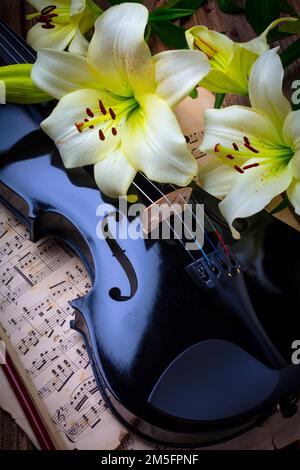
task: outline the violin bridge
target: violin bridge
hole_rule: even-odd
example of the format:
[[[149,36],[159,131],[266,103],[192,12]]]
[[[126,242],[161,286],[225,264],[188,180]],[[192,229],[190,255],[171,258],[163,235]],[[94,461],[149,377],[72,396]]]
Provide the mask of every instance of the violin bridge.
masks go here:
[[[192,188],[188,187],[184,187],[174,191],[167,194],[163,196],[145,209],[141,216],[142,232],[147,236],[157,230],[162,222],[169,220],[171,216],[177,216],[183,213],[186,209],[190,199],[192,192]]]

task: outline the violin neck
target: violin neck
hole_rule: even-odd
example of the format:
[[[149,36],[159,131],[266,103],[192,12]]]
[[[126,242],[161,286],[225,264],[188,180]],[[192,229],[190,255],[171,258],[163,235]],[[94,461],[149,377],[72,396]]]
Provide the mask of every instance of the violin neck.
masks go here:
[[[34,63],[36,59],[36,53],[26,42],[22,37],[15,32],[4,22],[0,19],[0,56],[7,65],[19,64],[26,63]]]

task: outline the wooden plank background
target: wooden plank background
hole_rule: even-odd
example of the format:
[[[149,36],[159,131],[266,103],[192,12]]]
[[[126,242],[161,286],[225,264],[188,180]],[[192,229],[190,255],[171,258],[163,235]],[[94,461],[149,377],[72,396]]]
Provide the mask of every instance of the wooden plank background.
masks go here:
[[[198,13],[187,21],[182,21],[181,26],[190,27],[196,24],[201,24],[217,31],[224,32],[235,41],[247,41],[256,36],[243,15],[228,15],[221,12],[217,6],[215,0],[208,0],[206,6],[200,9]],[[32,11],[25,0],[1,0],[0,5],[0,18],[6,21],[11,27],[24,36],[31,24],[25,20],[25,13]],[[0,449],[33,449],[33,446],[24,434],[6,413],[0,410]],[[291,82],[296,79],[300,79],[300,67],[298,62],[289,67],[286,78],[286,92],[289,96],[291,92]],[[147,0],[143,2],[151,11],[155,7],[163,4],[166,0]],[[157,39],[153,39],[151,45],[152,52],[156,52],[165,48]],[[243,103],[244,99],[234,96],[228,96],[226,100],[226,104],[239,103]],[[299,13],[300,11],[300,0],[289,0]],[[104,8],[107,7],[106,1],[94,0]],[[287,39],[281,42],[282,46],[286,47],[291,40]]]

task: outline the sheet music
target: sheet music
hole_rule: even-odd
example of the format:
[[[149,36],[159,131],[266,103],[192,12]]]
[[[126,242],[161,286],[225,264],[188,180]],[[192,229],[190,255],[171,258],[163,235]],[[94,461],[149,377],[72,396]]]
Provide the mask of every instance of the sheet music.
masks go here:
[[[51,417],[65,438],[68,447],[73,448],[113,449],[117,447],[126,432],[108,410],[96,384],[85,347],[80,334],[70,329],[69,324],[73,316],[73,310],[68,302],[84,295],[91,289],[91,282],[81,262],[67,247],[52,239],[43,239],[36,243],[30,242],[28,232],[24,225],[5,208],[0,205],[0,317],[1,323],[15,350],[26,369],[32,382],[38,391],[39,395],[45,403]]]

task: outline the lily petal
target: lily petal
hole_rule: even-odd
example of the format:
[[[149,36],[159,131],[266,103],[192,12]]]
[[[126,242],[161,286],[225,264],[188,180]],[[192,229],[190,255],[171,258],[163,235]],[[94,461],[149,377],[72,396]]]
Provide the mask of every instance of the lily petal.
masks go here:
[[[70,11],[70,16],[74,16],[72,17],[79,15],[83,12],[86,7],[86,0],[71,0]]]
[[[92,0],[86,0],[86,7],[82,15],[80,15],[80,20],[78,24],[78,27],[83,34],[85,33],[93,27],[98,17],[102,14],[102,10],[99,5],[95,4]]]
[[[120,147],[118,148],[101,161],[95,164],[94,169],[94,174],[96,182],[101,191],[108,196],[114,198],[127,194],[127,191],[133,180],[136,174],[136,170],[128,163]]]
[[[260,112],[252,109],[236,105],[219,110],[206,110],[204,115],[205,117],[205,133],[203,142],[200,147],[202,152],[221,156],[220,152],[214,150],[220,150],[215,146],[219,144],[226,149],[230,149],[234,150],[233,144],[236,144],[241,152],[248,152],[251,159],[255,155],[245,147],[245,137],[247,137],[254,148],[257,144],[257,150],[270,148],[271,144],[285,145],[282,139],[271,120],[266,116]],[[230,152],[225,150],[225,156]]]
[[[299,216],[300,214],[300,179],[298,179],[294,178],[291,184],[287,190],[287,195],[289,200],[295,209],[295,211]]]
[[[38,87],[53,97],[59,99],[68,93],[72,92],[80,88],[95,88],[95,79],[90,73],[86,58],[66,52],[47,49],[42,49],[44,50],[38,51],[37,60],[32,69],[32,79]]]
[[[210,48],[212,53],[213,54],[221,54],[223,57],[225,62],[229,61],[232,54],[233,41],[225,35],[221,33],[214,31],[209,30],[206,26],[195,26],[186,31],[186,38],[188,45],[190,49],[194,49],[197,44],[197,38],[203,43],[203,47],[207,46],[207,55],[210,55]]]
[[[156,54],[153,58],[155,62],[155,71],[157,86],[156,93],[167,102],[170,107],[174,107],[188,95],[200,82],[209,72],[212,69],[206,56],[198,51],[190,50],[179,50],[175,51],[167,51]]]
[[[75,35],[69,46],[68,51],[71,53],[78,54],[83,56],[86,57],[88,52],[89,43],[78,28],[77,27]]]
[[[235,170],[229,166],[224,164],[217,158],[211,158],[213,159],[202,167],[198,174],[198,181],[201,187],[210,194],[220,199],[225,197],[230,191],[235,181],[239,176]]]
[[[88,60],[97,71],[97,78],[102,87],[116,94],[123,96],[131,96],[154,91],[155,87],[154,72],[154,66],[150,51],[144,39],[144,33],[148,20],[148,10],[142,5],[135,3],[124,3],[110,8],[100,16],[95,25],[95,31],[89,49],[88,56]]]
[[[37,50],[47,48],[51,49],[55,49],[63,51],[68,45],[72,39],[75,33],[74,25],[69,24],[58,24],[52,29],[43,29],[41,24],[37,23],[30,29],[27,35],[27,41],[33,49]]]
[[[231,93],[237,93],[245,96],[247,92],[245,86],[240,86],[241,81],[240,79],[238,83],[221,70],[212,68],[210,72],[208,76],[207,76],[201,81],[200,86],[209,90],[215,93],[225,93],[223,94]]]
[[[279,25],[280,23],[285,22],[292,22],[297,21],[295,18],[287,17],[283,18],[280,18],[272,22],[264,32],[258,37],[253,39],[253,40],[243,43],[239,43],[240,46],[245,48],[257,54],[258,55],[260,55],[269,50],[269,46],[267,40],[268,33]]]
[[[51,5],[51,0],[27,0],[28,3],[34,7],[37,11],[41,11],[44,8]],[[71,0],[55,0],[55,5],[60,8],[70,8]]]
[[[271,165],[264,165],[260,167],[253,168],[237,178],[231,190],[225,199],[219,205],[220,211],[227,221],[235,238],[240,238],[238,232],[234,229],[232,225],[235,219],[249,217],[261,211],[271,202],[274,197],[283,192],[288,188],[292,181],[292,176],[287,165],[282,164],[276,169]]]
[[[248,88],[249,84],[248,80],[249,72],[257,59],[257,55],[250,51],[234,43],[232,47],[232,55],[225,68],[223,69],[213,68],[207,76],[202,81],[200,85],[216,93],[236,93],[244,96],[248,96]]]
[[[93,129],[88,128],[81,132],[77,130],[75,123],[81,122],[86,115],[85,111],[87,107],[94,110],[98,109],[100,99],[104,99],[109,106],[114,104],[112,97],[105,96],[105,91],[86,89],[88,90],[79,90],[64,96],[60,101],[49,117],[41,123],[41,127],[55,142],[59,150],[63,161],[66,168],[74,168],[96,163],[113,151],[119,145],[120,139],[119,135],[113,136],[110,131],[105,134],[105,140],[101,141],[99,138],[99,130],[102,129],[103,123],[95,125]]]
[[[167,182],[183,186],[188,185],[197,172],[197,166],[196,161],[189,151],[185,140],[175,116],[167,104],[157,96],[153,95],[144,95],[140,100],[140,104],[141,108],[133,113],[128,120],[124,129],[123,142],[123,150],[126,157],[130,164],[137,170],[141,170],[151,179],[161,183]]]
[[[278,48],[276,48],[264,53],[257,61],[253,67],[250,77],[249,84],[249,95],[252,107],[262,111],[267,116],[272,120],[279,131],[280,132],[286,117],[291,111],[291,106],[288,100],[283,94],[282,87],[283,87],[284,71],[279,55],[277,54]]]
[[[253,52],[245,48],[240,47],[238,44],[233,44],[233,53],[232,58],[230,61],[226,72],[228,77],[232,79],[235,83],[235,89],[239,86],[244,89],[244,95],[248,95],[249,83],[249,75],[252,68],[257,59],[257,55]]]
[[[286,143],[293,149],[295,153],[289,164],[291,170],[296,178],[300,178],[300,110],[289,113],[285,121],[283,129],[283,133]]]

